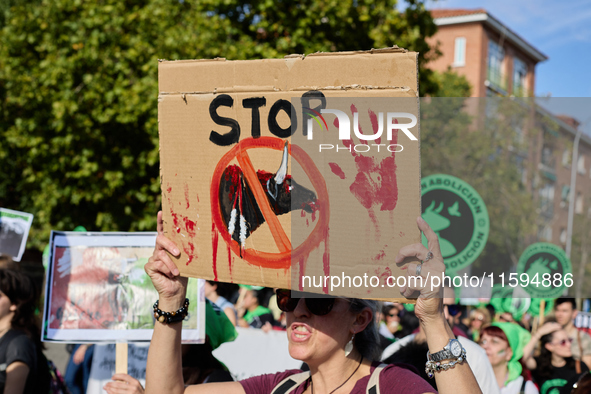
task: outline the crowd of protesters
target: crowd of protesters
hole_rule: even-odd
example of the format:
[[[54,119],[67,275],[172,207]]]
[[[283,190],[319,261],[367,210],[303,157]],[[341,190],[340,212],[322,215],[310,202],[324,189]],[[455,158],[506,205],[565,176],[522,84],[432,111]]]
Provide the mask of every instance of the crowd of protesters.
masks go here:
[[[444,304],[449,325],[467,351],[469,363],[483,393],[523,394],[586,392],[583,384],[591,385],[589,370],[591,363],[591,336],[586,332],[575,327],[574,322],[578,310],[573,298],[561,298],[551,301],[554,306],[542,325],[532,328],[530,315],[520,316],[504,310],[496,310],[490,303],[470,306],[461,305],[453,292],[447,289]],[[422,332],[412,304],[382,302],[376,315],[383,361],[390,363],[402,363],[414,366],[420,375],[436,388],[435,380],[429,379],[424,371],[428,348],[425,336]],[[224,304],[239,314],[238,325],[252,328],[286,330],[284,313],[277,308],[273,289],[210,282],[210,286],[224,289],[226,299]],[[578,391],[573,391],[575,386],[579,386]],[[278,310],[280,314],[274,314],[273,310]]]
[[[520,315],[485,304],[463,306],[451,288],[444,288],[443,310],[450,329],[466,351],[466,360],[483,393],[519,394],[548,394],[591,393],[591,335],[573,325],[579,308],[573,298],[559,298],[548,302],[553,305],[541,325],[539,319],[527,314]],[[0,265],[0,392],[20,393],[36,393],[40,384],[46,384],[47,376],[42,344],[39,340],[39,316],[33,315],[39,300],[39,292],[32,280],[18,270],[18,265],[4,258]],[[437,390],[437,381],[430,378],[425,370],[429,348],[428,339],[411,304],[379,302],[374,316],[382,362],[389,364],[405,365]],[[228,325],[251,329],[272,330],[287,330],[285,308],[278,305],[277,289],[248,286],[207,281],[204,293],[219,316],[210,321],[219,320]],[[220,382],[232,380],[231,372],[210,353],[225,340],[210,335],[221,330],[219,326],[215,328],[208,327],[208,344],[203,347],[185,346],[182,350],[185,383]],[[85,388],[69,378],[79,370],[92,347],[82,345],[73,350],[66,376],[72,392],[85,393]],[[126,375],[114,375],[114,382],[105,385],[106,392],[144,393],[144,389],[138,381]],[[304,362],[302,370],[308,368]]]

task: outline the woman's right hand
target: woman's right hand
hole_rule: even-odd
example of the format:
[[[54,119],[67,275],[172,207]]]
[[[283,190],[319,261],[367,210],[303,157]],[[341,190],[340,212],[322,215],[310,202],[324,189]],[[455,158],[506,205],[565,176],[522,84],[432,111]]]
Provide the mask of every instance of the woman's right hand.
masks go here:
[[[163,227],[162,212],[159,210],[157,218],[157,228],[158,234],[154,251],[148,262],[145,266],[145,271],[150,277],[155,288],[159,293],[161,309],[166,307],[162,303],[171,304],[175,310],[184,302],[188,278],[179,276],[180,272],[168,254],[178,257],[181,253],[174,243],[163,234]]]
[[[112,381],[105,384],[103,388],[108,394],[144,394],[144,389],[139,381],[127,374],[116,374],[112,376]]]
[[[538,339],[538,340],[543,336],[559,330],[563,328],[562,327],[559,323],[555,322],[548,322],[539,327],[535,334]]]

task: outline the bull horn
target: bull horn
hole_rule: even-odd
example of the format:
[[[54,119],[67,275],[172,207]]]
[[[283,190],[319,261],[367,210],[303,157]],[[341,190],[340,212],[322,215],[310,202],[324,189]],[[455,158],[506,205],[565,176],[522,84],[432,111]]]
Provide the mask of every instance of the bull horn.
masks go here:
[[[282,161],[274,179],[275,179],[276,184],[282,184],[285,179],[287,174],[288,164],[288,143],[286,142],[284,147]]]

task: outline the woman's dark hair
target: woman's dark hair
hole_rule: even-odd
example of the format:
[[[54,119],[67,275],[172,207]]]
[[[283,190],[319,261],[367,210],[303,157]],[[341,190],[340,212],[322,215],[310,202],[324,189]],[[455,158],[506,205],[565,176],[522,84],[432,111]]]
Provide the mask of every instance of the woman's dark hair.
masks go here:
[[[552,342],[553,338],[554,332],[545,335],[541,337],[540,341],[541,345],[540,355],[536,359],[537,367],[537,371],[541,379],[545,381],[552,378],[553,375],[551,359],[552,361],[552,352],[547,349],[545,345]],[[566,363],[566,367],[570,369],[575,369],[575,362],[574,358],[570,357],[565,359]]]
[[[402,338],[412,334],[415,330],[419,328],[420,323],[418,317],[416,317],[415,313],[411,311],[406,311],[402,316],[400,322],[400,326],[402,327],[400,331],[398,331],[394,334],[396,338]]]
[[[216,291],[217,295],[223,297],[234,304],[238,296],[237,294],[239,290],[239,286],[236,284],[206,280],[211,285],[217,285]]]
[[[223,364],[216,359],[212,353],[213,350],[208,338],[204,344],[187,344],[183,345],[182,358],[182,364],[184,383],[187,385],[199,384],[203,383],[208,376],[217,371],[222,371],[226,370]]]
[[[581,375],[581,376],[575,385],[573,391],[572,389],[571,394],[582,394],[591,392],[591,373],[588,372]]]
[[[40,336],[40,331],[38,321],[35,315],[35,310],[39,301],[39,294],[38,289],[34,282],[26,275],[20,272],[8,269],[0,269],[0,291],[6,295],[12,304],[16,305],[16,310],[11,321],[11,328],[25,332],[27,335],[37,346],[41,347]]]
[[[385,316],[389,314],[391,310],[395,308],[395,306],[391,304],[384,304],[382,307],[382,313],[384,316],[384,318],[385,320]]]
[[[367,308],[371,309],[372,315],[370,321],[364,330],[356,334],[354,338],[354,347],[361,353],[363,357],[371,361],[375,361],[380,359],[382,351],[379,340],[377,325],[375,318],[377,307],[377,301],[364,299],[357,299],[353,298],[350,299],[351,303],[350,310],[354,313],[358,313]]]

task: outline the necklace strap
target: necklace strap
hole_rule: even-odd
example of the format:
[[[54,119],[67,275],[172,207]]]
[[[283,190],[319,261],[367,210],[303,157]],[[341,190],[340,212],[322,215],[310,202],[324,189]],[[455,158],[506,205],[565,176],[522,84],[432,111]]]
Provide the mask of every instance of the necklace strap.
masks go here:
[[[361,365],[364,358],[365,357],[361,356],[359,363],[356,368],[350,376],[340,385],[329,393],[329,394],[333,394],[334,393],[339,389],[345,385],[354,375],[359,369]],[[314,391],[312,378],[310,375],[310,381],[311,393],[314,394]]]

